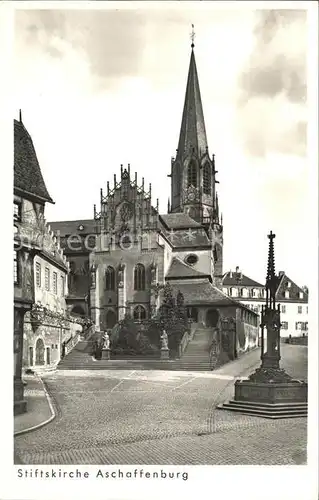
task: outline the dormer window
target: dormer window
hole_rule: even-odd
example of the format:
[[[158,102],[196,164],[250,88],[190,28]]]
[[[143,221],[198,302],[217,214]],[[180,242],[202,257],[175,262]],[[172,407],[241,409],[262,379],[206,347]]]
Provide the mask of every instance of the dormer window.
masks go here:
[[[290,294],[289,290],[286,290],[285,293],[285,298],[290,298]]]
[[[287,283],[287,287],[288,289],[291,288],[291,282],[288,281]]]
[[[258,298],[259,294],[257,289],[253,288],[255,289],[252,289],[252,297],[254,298]]]
[[[223,293],[227,295],[228,293],[228,289],[224,287],[223,289]]]
[[[302,299],[303,299],[304,295],[303,292],[299,292],[299,298]]]
[[[233,297],[238,297],[238,289],[233,287],[230,289],[230,295]]]
[[[241,296],[244,297],[248,297],[248,289],[246,288],[242,288],[241,292]]]

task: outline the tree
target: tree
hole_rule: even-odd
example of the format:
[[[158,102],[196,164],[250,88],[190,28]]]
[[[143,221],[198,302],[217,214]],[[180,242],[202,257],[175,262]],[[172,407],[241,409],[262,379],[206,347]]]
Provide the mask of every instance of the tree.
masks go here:
[[[184,303],[184,296],[179,290],[175,301],[171,285],[168,282],[164,287],[164,297],[162,305],[160,308],[160,324],[163,331],[164,328],[168,336],[169,347],[172,352],[177,351],[178,346],[187,328],[188,324],[186,310]]]

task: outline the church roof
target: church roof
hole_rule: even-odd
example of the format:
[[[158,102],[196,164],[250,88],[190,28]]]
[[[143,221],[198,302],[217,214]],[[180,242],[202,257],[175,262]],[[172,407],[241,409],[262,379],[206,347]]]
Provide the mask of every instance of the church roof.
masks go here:
[[[53,231],[55,232],[59,231],[61,236],[70,235],[79,233],[80,234],[84,234],[95,233],[95,229],[96,221],[92,219],[64,221],[59,221],[49,222],[50,225]]]
[[[165,277],[165,279],[188,278],[192,278],[207,277],[207,275],[197,270],[193,267],[188,265],[178,258],[174,257],[172,260],[170,267]]]
[[[207,142],[205,125],[198,78],[194,52],[192,47],[187,83],[182,120],[178,146],[178,152],[182,157],[185,151],[188,151],[190,147],[194,147],[199,155],[205,153],[207,146]]]
[[[189,216],[188,214],[184,213],[171,213],[167,214],[160,215],[161,220],[168,229],[181,229],[196,228],[201,227],[201,224],[196,221]]]
[[[41,199],[41,201],[54,203],[47,190],[41,171],[32,139],[28,132],[21,121],[14,120],[14,188],[22,192],[23,195],[29,195]]]
[[[191,229],[191,228],[183,230],[179,229],[177,230],[163,231],[163,233],[166,238],[170,243],[172,247],[177,249],[188,248],[196,248],[200,247],[205,248],[211,248],[211,243],[204,229],[200,227],[195,229]]]
[[[265,287],[265,285],[259,283],[243,274],[239,272],[234,272],[228,271],[224,276],[222,281],[223,285],[228,286],[232,285],[237,286],[248,286]]]
[[[184,302],[186,306],[206,305],[225,306],[232,306],[247,310],[248,308],[243,304],[231,298],[226,295],[206,279],[205,281],[199,281],[197,284],[191,281],[187,283],[180,282],[180,283],[173,282],[171,283],[174,293],[181,292],[184,297]]]

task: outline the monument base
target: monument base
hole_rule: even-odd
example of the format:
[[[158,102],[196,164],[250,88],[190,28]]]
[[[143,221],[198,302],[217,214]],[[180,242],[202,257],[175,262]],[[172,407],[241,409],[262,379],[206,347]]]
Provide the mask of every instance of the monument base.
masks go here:
[[[102,355],[101,359],[106,360],[110,360],[110,349],[104,348],[102,350]]]
[[[280,418],[303,417],[307,417],[307,382],[292,379],[285,382],[273,382],[267,381],[263,382],[253,381],[249,380],[237,380],[235,383],[235,398],[227,403],[218,405],[218,408],[261,417],[266,418]]]
[[[160,359],[169,359],[169,349],[161,349],[160,355]]]

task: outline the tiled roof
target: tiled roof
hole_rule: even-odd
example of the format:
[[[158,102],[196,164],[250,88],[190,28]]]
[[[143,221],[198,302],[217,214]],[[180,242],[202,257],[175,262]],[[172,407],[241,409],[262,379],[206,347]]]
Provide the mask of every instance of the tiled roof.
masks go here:
[[[235,272],[232,272],[232,276],[230,276],[230,272],[227,272],[224,276],[222,281],[223,285],[228,286],[232,285],[243,286],[265,287],[266,286],[260,283],[259,283],[243,274]]]
[[[179,291],[183,294],[185,305],[207,305],[240,307],[246,310],[248,308],[239,302],[227,296],[217,288],[210,283],[208,279],[195,283],[190,281],[189,283],[181,282],[177,283],[173,281],[171,283],[174,293]]]
[[[31,137],[22,122],[14,121],[14,188],[20,190],[25,194],[34,196],[46,202],[54,203],[47,190],[41,171],[33,143]]]
[[[280,277],[278,287],[276,293],[276,300],[280,302],[284,301],[291,302],[308,302],[308,295],[302,288],[297,285],[284,273]],[[289,298],[285,298],[285,291],[289,289]],[[301,291],[304,294],[302,299],[298,296]],[[290,287],[288,289],[288,283],[290,283]]]
[[[202,227],[200,223],[197,222],[193,219],[187,214],[183,213],[171,213],[167,214],[160,215],[160,221],[164,223],[165,227],[166,225],[168,229],[179,229],[198,228]]]
[[[62,236],[74,234],[84,234],[95,233],[95,227],[96,221],[93,219],[89,219],[85,220],[61,221],[48,222],[51,228],[55,233],[60,230],[60,235]],[[80,226],[84,226],[82,230],[79,230]]]
[[[173,248],[179,248],[177,249],[185,248],[206,247],[210,247],[211,243],[204,229],[200,228],[199,229],[195,229],[168,231],[163,231],[163,233],[166,238],[171,244]]]
[[[173,258],[169,269],[167,274],[166,275],[165,279],[184,278],[190,278],[195,277],[193,278],[203,277],[207,276],[207,275],[198,271],[191,266],[188,265],[182,261],[178,258],[174,257],[176,258]]]

